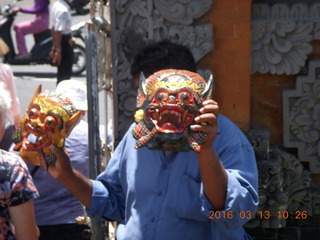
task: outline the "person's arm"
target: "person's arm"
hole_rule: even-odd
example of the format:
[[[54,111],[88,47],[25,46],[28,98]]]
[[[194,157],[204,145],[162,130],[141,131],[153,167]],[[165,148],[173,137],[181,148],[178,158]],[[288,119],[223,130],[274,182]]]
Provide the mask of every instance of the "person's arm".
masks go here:
[[[62,31],[54,31],[53,29],[52,33],[53,43],[54,48],[52,54],[52,59],[53,57],[52,63],[56,65],[60,65],[61,61],[61,57],[62,39]]]
[[[53,59],[55,51],[55,33],[54,35],[55,30],[53,26],[52,25],[51,32],[52,42],[52,46],[51,50],[49,54],[49,56]]]
[[[9,212],[13,226],[14,224],[16,238],[19,240],[34,240],[38,239],[39,235],[39,231],[35,220],[34,213],[33,200],[30,200],[26,202],[15,206],[10,206],[9,208]]]
[[[217,134],[218,128],[217,122],[219,111],[218,105],[215,101],[211,100],[207,100],[203,102],[203,106],[200,110],[200,115],[195,120],[196,123],[206,122],[207,125],[202,124],[192,125],[191,128],[194,131],[202,131],[207,133],[207,138],[205,142],[201,145],[201,151],[197,155],[199,163],[200,173],[202,178],[204,191],[206,196],[215,210],[220,210],[224,209],[225,205],[227,189],[228,176],[224,167],[221,161],[212,146],[212,143],[215,138]]]
[[[207,122],[207,125],[195,125],[191,126],[191,130],[205,131],[208,135],[206,141],[201,146],[201,152],[197,154],[202,182],[201,196],[203,204],[202,207],[202,213],[211,219],[214,224],[218,224],[222,228],[227,230],[238,228],[244,225],[255,213],[259,202],[258,191],[258,174],[253,149],[250,143],[238,128],[233,123],[223,116],[218,116],[219,109],[217,104],[213,100],[209,100],[203,102],[204,106],[200,111],[201,115],[194,120],[198,123]],[[210,218],[210,214],[214,213],[221,210],[226,218]],[[240,217],[241,212],[247,213],[245,218]],[[217,144],[213,144],[214,139],[218,140]],[[218,121],[221,126],[219,126],[219,136],[218,133]]]
[[[48,5],[49,5],[47,0],[37,0],[34,6],[35,7],[29,8],[17,8],[17,12],[18,11],[25,13],[33,14],[40,13],[48,12],[49,13],[48,9]]]
[[[126,195],[123,189],[119,172],[120,160],[127,142],[124,140],[119,143],[113,155],[113,157],[108,164],[107,168],[104,172],[100,173],[96,180],[86,178],[79,172],[73,169],[68,156],[64,150],[52,145],[51,148],[52,152],[56,155],[57,159],[56,163],[48,165],[48,172],[69,190],[81,203],[87,207],[86,211],[90,217],[102,217],[114,221],[121,221],[124,217],[125,213],[124,208],[126,199]],[[131,134],[130,130],[124,137],[125,140],[127,135]]]
[[[93,187],[92,186],[92,182],[80,173],[72,168],[69,157],[64,150],[53,145],[51,145],[51,149],[53,153],[57,156],[57,160],[55,164],[48,164],[48,172],[61,183],[86,207],[90,207],[92,196]]]

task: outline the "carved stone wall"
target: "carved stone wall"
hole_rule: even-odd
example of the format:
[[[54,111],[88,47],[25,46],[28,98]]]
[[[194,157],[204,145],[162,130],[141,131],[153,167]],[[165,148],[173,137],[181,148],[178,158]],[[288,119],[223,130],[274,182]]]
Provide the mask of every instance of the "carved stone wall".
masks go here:
[[[257,4],[253,4],[252,13],[251,65],[251,73],[259,72],[261,73],[284,74],[297,74],[304,65],[307,59],[308,55],[312,50],[312,40],[320,38],[320,2],[309,3],[302,2],[300,3],[281,3],[271,4],[267,3]]]
[[[260,203],[255,218],[246,224],[247,228],[259,227],[264,228],[278,228],[285,227],[288,220],[301,217],[298,215],[305,211],[305,214],[301,220],[306,221],[312,214],[315,210],[312,205],[312,193],[310,172],[306,170],[299,160],[295,155],[290,153],[278,146],[270,146],[269,130],[265,128],[260,129],[255,129],[251,130],[248,136],[255,150],[259,172],[259,195]],[[284,212],[289,213],[287,218],[282,217]]]
[[[188,46],[191,50],[197,62],[213,48],[213,33],[211,25],[197,24],[195,20],[205,14],[212,6],[214,0],[201,0],[197,1],[187,0],[177,0],[173,1],[159,0],[132,0],[120,1],[112,0],[111,5],[112,35],[113,62],[114,94],[118,99],[115,103],[115,132],[116,142],[119,141],[133,121],[133,113],[136,107],[136,91],[133,86],[133,80],[130,74],[130,66],[132,57],[139,48],[149,41],[156,41],[164,39],[169,39],[175,42]]]
[[[275,3],[253,4],[252,13],[251,66],[251,73],[298,75],[296,81],[296,88],[283,90],[282,106],[283,116],[283,131],[284,141],[283,146],[277,145],[271,145],[268,129],[251,130],[249,137],[255,149],[259,173],[259,192],[260,202],[257,216],[246,225],[247,229],[255,239],[317,239],[320,231],[315,231],[319,226],[319,187],[312,180],[311,176],[320,173],[320,145],[319,141],[320,133],[319,121],[320,71],[320,60],[308,60],[309,55],[313,50],[312,42],[319,39],[320,2],[289,2]],[[288,217],[284,218],[277,213],[289,213]],[[303,218],[296,217],[302,212],[306,213]]]
[[[298,148],[298,156],[300,161],[309,163],[309,170],[313,173],[320,174],[320,59],[319,59],[309,61],[308,74],[306,75],[299,75],[297,78],[296,89],[288,90],[284,90],[283,97],[283,108],[284,130],[284,146],[292,148]]]

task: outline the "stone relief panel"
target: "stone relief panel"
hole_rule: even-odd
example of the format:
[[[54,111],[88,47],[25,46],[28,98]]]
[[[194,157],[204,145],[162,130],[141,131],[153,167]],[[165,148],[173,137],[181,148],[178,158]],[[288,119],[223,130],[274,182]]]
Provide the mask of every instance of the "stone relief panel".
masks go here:
[[[298,157],[300,161],[309,163],[309,170],[313,173],[320,173],[320,59],[310,60],[308,68],[308,75],[304,76],[297,76],[296,89],[284,90],[283,95],[283,113],[284,135],[284,146],[286,147],[298,149]]]
[[[300,161],[292,154],[277,146],[269,146],[269,130],[265,128],[263,129],[252,129],[249,134],[248,137],[254,148],[256,156],[259,173],[259,199],[260,201],[256,216],[246,224],[246,227],[251,228],[257,227],[268,228],[280,228],[286,226],[288,220],[297,215],[296,211],[300,212],[305,211],[310,216],[317,211],[316,206],[320,203],[316,204],[316,196],[319,196],[315,194],[314,195],[311,187],[311,181],[310,172],[304,169],[304,168]],[[289,215],[287,219],[280,217],[284,211],[287,211]]]
[[[201,0],[197,1],[187,0],[177,0],[173,1],[161,0],[130,0],[116,1],[114,0],[110,2],[111,6],[112,36],[113,62],[114,95],[118,97],[118,101],[115,101],[115,132],[116,142],[119,141],[133,121],[133,114],[136,107],[136,91],[133,86],[133,80],[130,74],[130,65],[133,57],[138,49],[150,41],[158,41],[164,39],[169,39],[175,42],[188,46],[191,50],[197,62],[213,49],[213,31],[211,25],[197,24],[195,20],[205,14],[212,6],[214,0]],[[208,74],[205,70],[203,73]]]
[[[279,74],[297,74],[305,64],[308,54],[313,50],[312,43],[312,39],[319,39],[320,35],[319,27],[320,3],[297,3],[293,4],[287,3],[276,3],[272,5],[265,3],[260,4],[253,4],[252,13],[251,60],[251,74],[258,72],[264,74],[264,73]]]

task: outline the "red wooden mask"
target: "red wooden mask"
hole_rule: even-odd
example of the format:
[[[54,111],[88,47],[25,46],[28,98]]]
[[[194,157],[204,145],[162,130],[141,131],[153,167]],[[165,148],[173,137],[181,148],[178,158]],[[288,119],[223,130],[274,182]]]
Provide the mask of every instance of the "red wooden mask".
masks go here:
[[[140,83],[137,100],[137,105],[138,109],[135,115],[135,120],[137,124],[132,133],[134,137],[137,141],[135,147],[137,148],[145,146],[152,150],[183,151],[190,151],[188,150],[200,151],[200,144],[203,143],[207,136],[205,132],[195,132],[190,129],[190,125],[195,123],[194,118],[199,115],[199,110],[202,106],[202,102],[211,97],[212,87],[212,75],[207,83],[199,74],[185,70],[167,69],[156,72],[147,79],[141,73]]]

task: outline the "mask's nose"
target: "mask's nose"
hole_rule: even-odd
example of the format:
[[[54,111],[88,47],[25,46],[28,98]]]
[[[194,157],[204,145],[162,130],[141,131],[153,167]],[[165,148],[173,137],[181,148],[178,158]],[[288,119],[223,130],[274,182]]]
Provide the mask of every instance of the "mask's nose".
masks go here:
[[[168,98],[167,103],[174,104],[176,103],[176,97],[172,95],[171,94]]]

